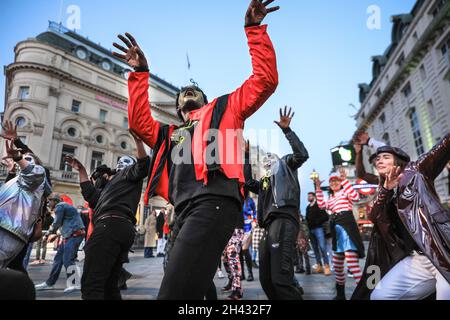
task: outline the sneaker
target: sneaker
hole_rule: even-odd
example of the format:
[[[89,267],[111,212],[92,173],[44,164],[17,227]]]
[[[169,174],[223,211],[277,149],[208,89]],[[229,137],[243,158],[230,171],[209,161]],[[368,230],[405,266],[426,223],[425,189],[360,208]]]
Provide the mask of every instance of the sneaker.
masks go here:
[[[242,300],[243,296],[243,295],[241,291],[242,290],[236,290],[232,292],[231,295],[226,298],[226,300],[233,300],[235,301]]]
[[[224,274],[223,274],[222,270],[218,270],[217,274],[219,279],[221,279],[225,278]]]
[[[64,291],[65,294],[68,294],[76,291],[80,291],[81,289],[81,287],[79,286],[69,286],[71,287],[67,287]]]
[[[37,285],[35,285],[35,290],[38,291],[49,290],[53,290],[55,289],[54,286],[50,286],[45,282]]]
[[[247,278],[247,282],[251,282],[254,281],[254,277],[252,273],[249,273],[248,277]]]

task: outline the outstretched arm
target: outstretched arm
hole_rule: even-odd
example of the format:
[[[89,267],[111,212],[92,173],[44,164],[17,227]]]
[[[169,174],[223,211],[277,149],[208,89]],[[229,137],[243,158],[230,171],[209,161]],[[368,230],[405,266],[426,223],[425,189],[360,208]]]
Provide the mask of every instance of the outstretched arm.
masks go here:
[[[296,112],[292,113],[292,109],[291,107],[288,113],[287,106],[284,109],[284,114],[282,109],[280,109],[280,121],[274,121],[282,130],[289,142],[294,153],[285,156],[286,161],[288,165],[292,170],[296,170],[302,166],[309,158],[309,154],[304,145],[300,140],[296,134],[290,129],[290,124]]]
[[[419,159],[417,162],[419,170],[428,178],[433,181],[443,171],[450,160],[450,133],[447,134],[440,143],[436,145],[433,149],[421,157]]]
[[[131,181],[138,181],[144,179],[148,174],[150,167],[150,157],[146,153],[143,143],[135,133],[130,129],[130,133],[133,137],[135,141],[137,149],[137,163],[129,168],[126,174],[127,179]]]
[[[266,15],[279,9],[279,7],[267,8],[275,0],[271,0],[263,2],[258,0],[252,0],[246,15],[246,26],[245,30],[247,35],[249,48],[252,61],[253,71],[249,79],[245,81],[243,85],[235,91],[229,97],[229,105],[242,122],[258,110],[274,92],[278,84],[278,76],[275,51],[267,32],[267,25],[261,25],[262,22]]]
[[[127,32],[125,37],[119,34],[118,38],[126,45],[126,48],[114,42],[113,46],[122,51],[123,54],[112,52],[115,56],[129,64],[136,72],[130,73],[128,80],[129,99],[128,108],[128,113],[130,129],[146,144],[153,149],[157,140],[160,126],[159,122],[155,121],[151,115],[149,97],[149,71],[148,63],[143,52],[138,45],[134,37]]]

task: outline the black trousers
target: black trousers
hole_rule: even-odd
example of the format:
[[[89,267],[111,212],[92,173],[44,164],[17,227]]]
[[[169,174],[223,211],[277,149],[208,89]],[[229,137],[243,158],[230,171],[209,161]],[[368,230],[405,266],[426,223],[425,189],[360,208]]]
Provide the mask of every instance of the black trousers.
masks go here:
[[[296,280],[294,272],[294,260],[296,257],[296,241],[299,230],[298,226],[295,222],[285,218],[279,218],[272,221],[270,225],[266,228],[265,234],[260,244],[259,253],[260,257],[260,269],[259,267],[261,285],[269,300],[302,300],[303,291]]]
[[[158,297],[159,300],[203,300],[212,286],[213,280],[221,255],[233,233],[236,225],[237,216],[241,211],[238,201],[231,198],[210,196],[196,199],[188,204],[183,211],[176,215],[171,247],[167,264]]]
[[[128,253],[135,239],[135,229],[131,222],[124,219],[116,218],[107,218],[96,223],[92,234],[85,247],[85,259],[81,284],[82,300],[121,300],[121,295],[118,286],[119,279],[121,275],[123,263],[128,262]]]
[[[35,288],[33,283],[26,273],[21,272],[13,270],[0,269],[0,300],[35,300]]]
[[[253,274],[252,268],[253,268],[252,258],[250,253],[249,250],[249,249],[245,250],[241,250],[240,253],[240,261],[242,270],[242,274],[245,278],[245,274],[244,259],[249,273],[249,274]]]

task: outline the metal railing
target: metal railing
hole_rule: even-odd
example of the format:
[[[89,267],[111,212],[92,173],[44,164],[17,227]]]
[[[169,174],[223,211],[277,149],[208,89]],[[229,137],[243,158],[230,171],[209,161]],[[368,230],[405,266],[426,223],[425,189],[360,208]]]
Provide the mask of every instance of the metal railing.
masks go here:
[[[65,182],[72,183],[79,183],[79,176],[78,172],[73,172],[58,170],[52,170],[51,173],[52,180]]]

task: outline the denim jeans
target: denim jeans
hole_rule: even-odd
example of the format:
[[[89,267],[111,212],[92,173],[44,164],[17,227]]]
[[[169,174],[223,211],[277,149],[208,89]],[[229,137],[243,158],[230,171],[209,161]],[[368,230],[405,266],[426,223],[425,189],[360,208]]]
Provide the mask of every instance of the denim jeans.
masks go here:
[[[327,248],[324,230],[322,229],[324,228],[320,227],[311,230],[310,237],[313,248],[316,258],[317,264],[320,265],[329,265],[329,259],[327,253]]]
[[[149,258],[154,257],[153,252],[153,248],[151,247],[145,247],[144,250],[144,258]]]
[[[59,277],[63,265],[66,269],[67,276],[68,278],[72,275],[67,273],[67,270],[70,266],[75,265],[75,261],[78,249],[84,238],[82,235],[78,237],[72,237],[64,241],[60,246],[55,256],[51,272],[49,277],[47,281],[46,280],[47,285],[51,286],[55,285]]]

